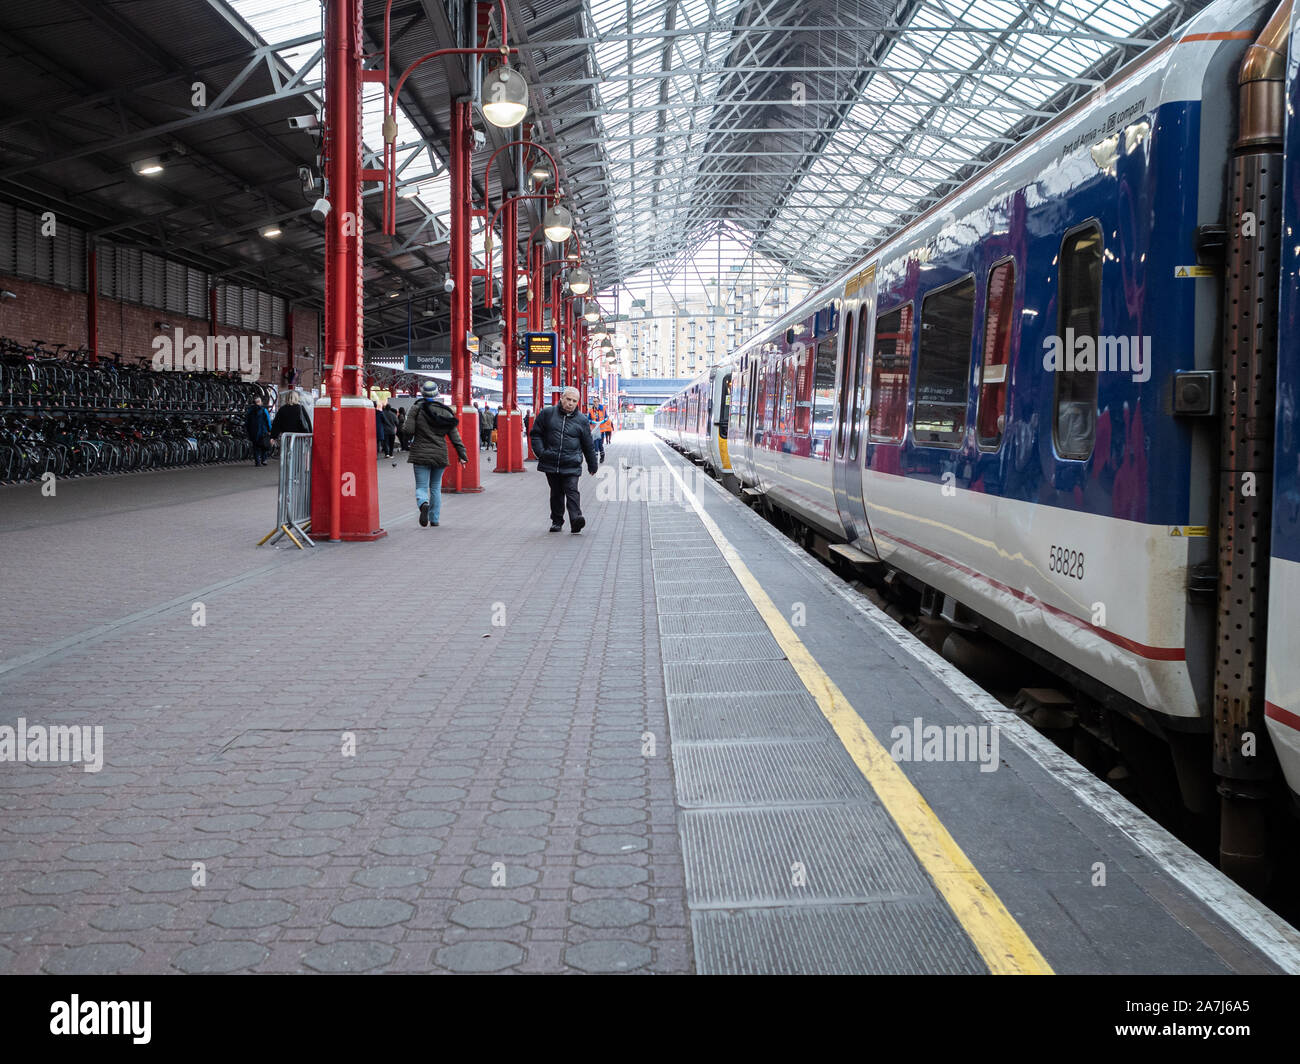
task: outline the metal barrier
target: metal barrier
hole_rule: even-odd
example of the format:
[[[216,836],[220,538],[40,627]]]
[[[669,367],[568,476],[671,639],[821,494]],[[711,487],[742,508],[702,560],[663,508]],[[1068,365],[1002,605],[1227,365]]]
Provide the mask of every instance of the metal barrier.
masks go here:
[[[313,433],[285,433],[280,436],[279,478],[276,527],[258,542],[258,546],[277,540],[286,534],[300,550],[304,547],[298,536],[310,546],[316,546],[306,531],[311,522],[311,456]]]

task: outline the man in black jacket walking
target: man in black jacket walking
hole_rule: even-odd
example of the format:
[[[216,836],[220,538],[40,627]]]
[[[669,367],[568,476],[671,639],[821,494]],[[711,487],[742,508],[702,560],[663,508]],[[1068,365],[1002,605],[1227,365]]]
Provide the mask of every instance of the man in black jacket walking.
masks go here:
[[[403,441],[411,441],[408,463],[414,465],[419,522],[422,527],[439,525],[441,502],[441,482],[448,462],[447,439],[451,441],[462,463],[467,461],[467,452],[458,430],[458,421],[452,408],[436,401],[438,389],[436,383],[429,381],[422,386],[422,398],[417,400],[404,422],[401,430]]]
[[[584,458],[589,472],[594,475],[599,467],[587,417],[578,411],[579,393],[576,388],[565,388],[558,405],[546,408],[534,420],[529,436],[534,452],[538,457],[537,470],[546,474],[550,487],[551,533],[562,529],[566,500],[572,534],[580,533],[586,522],[580,510],[579,482]]]

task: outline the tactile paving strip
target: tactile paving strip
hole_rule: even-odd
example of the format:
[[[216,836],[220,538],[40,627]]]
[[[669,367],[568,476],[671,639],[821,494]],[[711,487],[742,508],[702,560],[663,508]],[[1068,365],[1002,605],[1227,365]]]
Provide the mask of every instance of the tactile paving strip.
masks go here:
[[[674,746],[674,763],[677,777],[680,803],[683,807],[715,806],[743,806],[862,800],[875,798],[870,787],[839,745],[821,741],[777,741],[729,744],[683,744]]]
[[[721,658],[733,661],[752,660],[784,660],[784,655],[775,639],[768,633],[694,636],[661,636],[661,648],[664,662],[714,661]]]
[[[706,609],[716,611],[724,611],[730,609],[744,609],[750,607],[750,601],[744,593],[738,591],[733,593],[722,592],[684,595],[657,594],[657,603],[661,613],[691,611]]]
[[[711,545],[707,547],[678,547],[661,549],[656,548],[652,556],[652,560],[680,562],[696,562],[707,561],[712,567],[721,562],[721,557],[716,547]],[[663,571],[657,567],[656,572]]]
[[[786,691],[806,692],[792,666],[784,661],[748,661],[738,662],[718,660],[706,663],[665,664],[666,692],[667,696],[703,694],[763,694]]]
[[[987,974],[987,969],[950,912],[940,903],[885,902],[838,906],[799,906],[776,909],[716,910],[694,911],[691,923],[699,974]]]
[[[761,696],[690,696],[670,698],[668,704],[670,724],[674,741],[678,743],[709,741],[758,741],[776,739],[831,739],[832,731],[808,693],[791,692]]]
[[[760,616],[751,611],[721,611],[710,613],[701,612],[664,614],[659,617],[659,626],[662,636],[761,633],[768,633],[767,627]]]
[[[734,579],[708,576],[672,573],[664,579],[656,578],[657,594],[663,596],[691,596],[703,594],[734,594],[741,593],[741,589]]]
[[[901,838],[896,835],[884,811],[877,805],[861,803],[818,807],[687,811],[681,820],[688,900],[693,907],[733,908],[738,906],[787,905],[910,898],[932,902],[938,900]]]

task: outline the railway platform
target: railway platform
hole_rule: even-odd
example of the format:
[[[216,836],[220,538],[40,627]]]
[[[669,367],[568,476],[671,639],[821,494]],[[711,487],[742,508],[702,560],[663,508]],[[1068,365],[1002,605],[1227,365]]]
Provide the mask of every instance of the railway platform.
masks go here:
[[[548,534],[547,485],[538,474],[485,476],[483,494],[445,496],[440,528],[418,527],[409,468],[380,461],[380,516],[388,535],[370,544],[254,546],[274,524],[276,470],[233,466],[61,483],[52,498],[35,485],[0,493],[0,545],[9,591],[0,603],[0,728],[89,727],[99,764],[0,763],[0,972],[74,974],[201,972],[1082,973],[1263,973],[1300,971],[1300,935],[1117,796],[647,432],[617,434],[599,479],[583,476],[584,532]]]

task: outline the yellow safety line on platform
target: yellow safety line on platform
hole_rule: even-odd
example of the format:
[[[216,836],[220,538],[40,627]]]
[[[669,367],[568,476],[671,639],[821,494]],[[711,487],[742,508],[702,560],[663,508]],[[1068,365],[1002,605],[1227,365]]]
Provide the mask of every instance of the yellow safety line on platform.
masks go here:
[[[840,690],[808,650],[678,472],[666,459],[665,463],[790,662],[860,771],[866,778],[993,974],[1053,974],[1053,970],[919,793]]]

